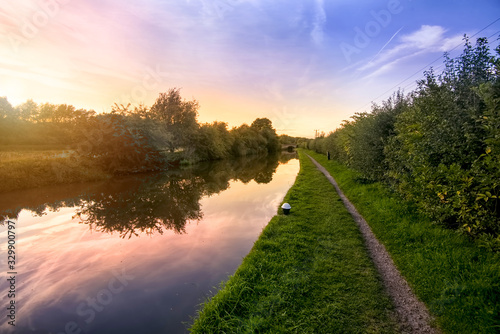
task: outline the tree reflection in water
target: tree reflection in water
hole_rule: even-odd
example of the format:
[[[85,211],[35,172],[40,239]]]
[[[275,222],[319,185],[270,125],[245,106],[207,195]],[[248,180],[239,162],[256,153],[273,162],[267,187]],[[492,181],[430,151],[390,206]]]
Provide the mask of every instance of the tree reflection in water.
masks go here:
[[[186,222],[200,220],[203,215],[200,205],[202,197],[218,193],[228,188],[230,180],[238,180],[246,184],[253,180],[258,183],[267,183],[271,181],[278,166],[297,156],[284,153],[280,156],[255,156],[232,160],[225,160],[199,164],[191,168],[144,176],[137,176],[112,180],[87,189],[81,193],[44,203],[37,203],[26,191],[27,198],[15,199],[22,204],[14,208],[0,208],[0,219],[16,218],[22,209],[30,210],[35,215],[41,216],[47,211],[56,211],[64,207],[76,207],[75,218],[79,219],[81,223],[88,224],[90,229],[101,232],[117,233],[123,238],[129,238],[143,234],[163,233],[164,230],[172,230],[177,233],[185,233]]]
[[[202,216],[199,203],[204,184],[203,179],[199,177],[185,178],[181,175],[168,175],[161,177],[153,177],[139,185],[117,193],[100,194],[85,201],[77,208],[75,216],[80,218],[81,222],[89,225],[90,229],[102,232],[118,232],[123,238],[142,233],[151,234],[155,232],[163,233],[163,229],[170,229],[180,233],[184,232],[186,221],[191,220],[199,220]]]

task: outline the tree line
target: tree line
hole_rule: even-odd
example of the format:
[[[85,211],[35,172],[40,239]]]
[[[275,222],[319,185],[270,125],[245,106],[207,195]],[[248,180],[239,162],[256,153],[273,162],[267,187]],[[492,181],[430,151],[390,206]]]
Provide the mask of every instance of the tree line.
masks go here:
[[[500,245],[500,55],[500,46],[491,52],[486,38],[478,38],[474,46],[468,38],[464,37],[465,45],[461,55],[452,59],[445,53],[444,70],[439,75],[432,69],[425,72],[416,89],[408,94],[398,91],[381,104],[374,104],[370,113],[357,113],[334,131],[307,142],[303,146],[326,154],[330,153],[333,158],[360,172],[366,180],[382,181],[388,184],[405,198],[414,202],[420,209],[442,225],[458,230],[469,235],[496,239]]]
[[[160,169],[187,161],[191,162],[220,159],[278,152],[281,148],[280,139],[269,118],[257,118],[249,125],[245,124],[229,129],[226,122],[217,122],[200,124],[197,119],[200,104],[195,100],[182,99],[179,88],[173,88],[160,95],[151,107],[143,105],[136,106],[115,104],[109,113],[97,114],[94,110],[77,109],[71,105],[63,104],[57,105],[48,103],[38,104],[31,100],[14,107],[9,102],[6,97],[0,97],[0,144],[4,147],[37,146],[65,148],[72,151],[78,158],[94,162],[108,172],[117,173],[125,173]],[[286,136],[281,139],[297,142],[296,138]]]

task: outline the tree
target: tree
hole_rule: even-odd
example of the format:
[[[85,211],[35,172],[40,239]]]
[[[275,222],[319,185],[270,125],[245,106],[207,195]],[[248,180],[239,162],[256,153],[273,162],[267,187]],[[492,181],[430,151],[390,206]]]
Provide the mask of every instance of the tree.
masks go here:
[[[231,147],[234,141],[232,136],[227,129],[227,123],[221,122],[214,122],[211,124],[204,124],[199,128],[197,138],[195,152],[196,157],[201,160],[214,160],[228,158],[230,154]]]
[[[498,155],[490,140],[499,136],[494,123],[498,121],[498,93],[495,88],[498,82],[498,73],[494,65],[499,60],[490,56],[485,39],[478,39],[474,48],[466,38],[465,48],[461,56],[455,59],[445,59],[446,69],[441,75],[437,76],[431,71],[426,73],[425,79],[421,81],[410,106],[398,116],[395,125],[396,134],[385,148],[391,175],[396,182],[401,193],[416,202],[419,207],[435,220],[449,227],[459,228],[471,235],[486,233],[498,235],[500,231],[499,214]]]
[[[254,120],[251,125],[252,128],[258,130],[256,131],[260,131],[264,129],[269,129],[274,130],[274,128],[272,126],[272,122],[267,118],[258,118]]]
[[[171,135],[171,138],[167,144],[168,148],[172,152],[179,148],[186,148],[194,141],[196,132],[199,126],[197,120],[199,105],[196,100],[190,101],[183,100],[180,95],[180,89],[176,88],[172,88],[166,93],[161,93],[151,108],[150,111],[152,118],[159,121]]]
[[[356,114],[353,118],[356,124],[350,137],[351,154],[349,162],[352,167],[363,173],[365,177],[374,180],[386,178],[387,165],[385,157],[384,148],[391,137],[395,135],[394,128],[394,124],[398,114],[404,111],[409,102],[402,92],[399,91],[381,105],[373,105],[371,113]]]
[[[255,130],[265,139],[266,143],[266,148],[268,152],[275,152],[279,150],[280,146],[279,139],[274,128],[273,129],[272,122],[267,118],[257,118],[251,123],[251,128]]]
[[[82,142],[80,142],[76,150],[80,157],[87,160],[94,160],[101,165],[104,169],[113,173],[124,173],[155,170],[161,166],[161,161],[158,153],[150,144],[147,137],[140,130],[131,128],[127,125],[125,116],[114,114],[104,114],[91,117],[87,121],[80,129],[81,133]]]
[[[61,104],[60,103],[55,111],[54,120],[54,122],[62,123],[66,123],[70,122],[74,119],[75,115],[75,108],[73,105]]]
[[[18,115],[21,120],[30,121],[36,120],[38,117],[38,106],[31,98],[24,103],[16,107],[16,110]]]
[[[57,107],[57,105],[52,104],[48,103],[45,103],[40,105],[38,114],[37,121],[42,122],[53,122],[54,120],[55,115]]]
[[[8,118],[12,119],[13,118],[17,118],[15,114],[15,110],[6,97],[0,97],[0,120],[4,118]]]

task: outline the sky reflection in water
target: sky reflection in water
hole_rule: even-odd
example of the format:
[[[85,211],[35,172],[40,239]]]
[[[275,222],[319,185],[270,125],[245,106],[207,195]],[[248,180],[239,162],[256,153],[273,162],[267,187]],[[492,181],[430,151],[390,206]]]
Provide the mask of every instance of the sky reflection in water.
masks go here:
[[[186,326],[197,307],[221,281],[234,272],[278,207],[287,190],[293,183],[299,168],[298,160],[281,161],[263,158],[232,163],[222,162],[164,176],[157,175],[126,178],[110,182],[82,185],[77,196],[66,186],[43,190],[25,191],[0,196],[0,213],[16,220],[17,259],[16,333],[78,333],[78,328],[83,333],[184,333]],[[6,226],[0,226],[0,244],[2,268],[6,268]],[[2,294],[2,305],[7,305],[7,281],[1,280],[0,287]],[[6,204],[12,197],[16,197],[18,205]],[[8,329],[3,315],[0,331]]]

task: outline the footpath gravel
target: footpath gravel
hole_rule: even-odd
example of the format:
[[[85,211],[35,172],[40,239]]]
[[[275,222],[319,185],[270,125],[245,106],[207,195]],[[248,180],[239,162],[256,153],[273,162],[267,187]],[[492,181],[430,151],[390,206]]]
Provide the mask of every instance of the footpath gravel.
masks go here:
[[[395,307],[396,314],[400,323],[402,333],[435,333],[437,334],[441,332],[430,325],[432,318],[424,303],[419,300],[412,291],[407,281],[403,278],[383,244],[380,243],[363,217],[359,214],[354,206],[345,196],[334,179],[325,168],[314,159],[308,155],[317,168],[321,171],[335,188],[338,194],[360,229],[369,253],[381,277],[383,284]]]

